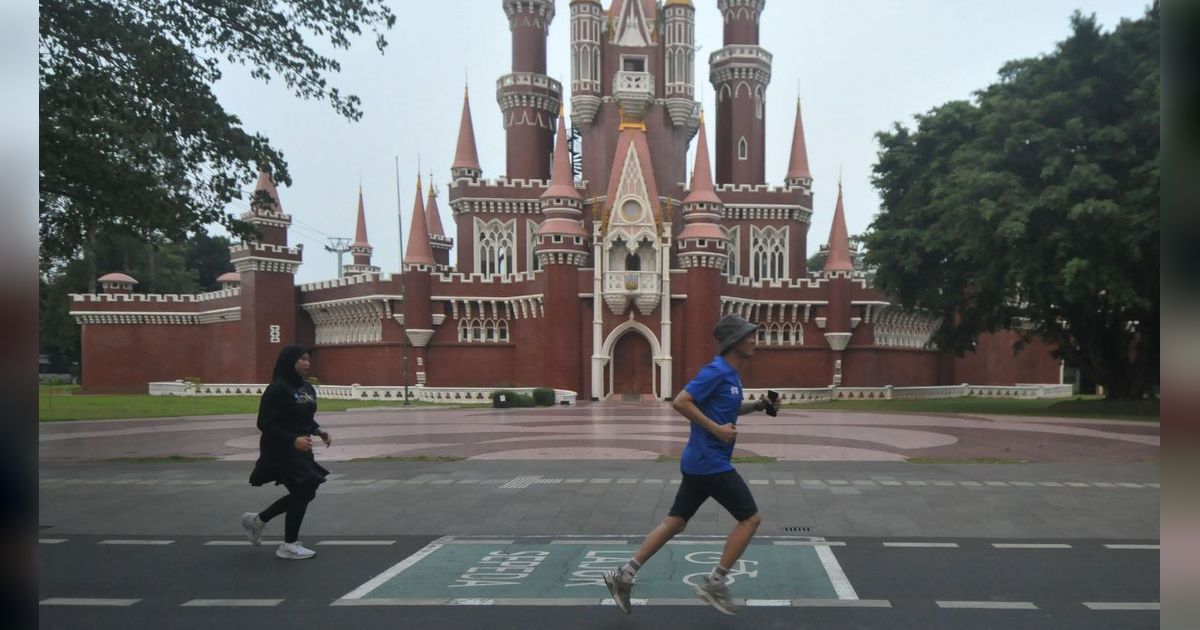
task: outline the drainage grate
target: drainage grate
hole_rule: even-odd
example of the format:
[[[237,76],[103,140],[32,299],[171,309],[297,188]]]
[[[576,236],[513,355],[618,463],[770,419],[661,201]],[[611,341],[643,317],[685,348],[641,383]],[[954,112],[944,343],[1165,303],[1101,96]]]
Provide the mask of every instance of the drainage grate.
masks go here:
[[[807,526],[787,526],[782,528],[783,531],[788,532],[811,532],[811,527]]]

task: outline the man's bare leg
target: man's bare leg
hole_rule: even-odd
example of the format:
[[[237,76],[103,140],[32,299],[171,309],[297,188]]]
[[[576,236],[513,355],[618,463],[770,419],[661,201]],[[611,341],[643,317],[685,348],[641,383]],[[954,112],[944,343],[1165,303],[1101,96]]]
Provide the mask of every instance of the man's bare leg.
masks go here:
[[[633,560],[639,565],[644,564],[671,539],[685,530],[687,523],[685,519],[675,516],[667,516],[656,528],[649,533],[638,550],[633,556]]]

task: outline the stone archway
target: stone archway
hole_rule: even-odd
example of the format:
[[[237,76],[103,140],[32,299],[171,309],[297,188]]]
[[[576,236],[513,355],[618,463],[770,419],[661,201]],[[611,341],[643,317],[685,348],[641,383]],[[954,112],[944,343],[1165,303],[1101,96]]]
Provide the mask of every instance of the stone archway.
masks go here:
[[[650,342],[641,334],[634,330],[629,330],[616,341],[612,353],[612,393],[615,399],[639,399],[643,396],[651,396],[655,395],[654,382],[653,352]]]

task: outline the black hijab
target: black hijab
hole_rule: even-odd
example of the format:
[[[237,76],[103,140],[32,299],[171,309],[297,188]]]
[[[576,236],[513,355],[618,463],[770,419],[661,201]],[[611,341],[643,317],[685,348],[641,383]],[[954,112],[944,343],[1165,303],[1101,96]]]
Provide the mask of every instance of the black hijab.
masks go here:
[[[272,382],[283,382],[293,387],[299,388],[305,383],[304,378],[295,370],[295,365],[301,356],[311,351],[308,347],[300,344],[293,344],[285,347],[281,350],[272,374]]]

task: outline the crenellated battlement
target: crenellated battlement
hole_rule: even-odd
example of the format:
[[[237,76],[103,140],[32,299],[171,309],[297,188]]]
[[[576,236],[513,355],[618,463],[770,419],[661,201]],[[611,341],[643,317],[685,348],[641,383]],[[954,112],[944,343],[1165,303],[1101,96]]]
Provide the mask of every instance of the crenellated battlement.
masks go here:
[[[235,288],[196,294],[142,294],[138,293],[96,294],[69,294],[72,302],[144,303],[197,303],[236,297],[240,296],[240,288]]]
[[[768,184],[736,184],[726,183],[724,184],[714,184],[714,189],[718,194],[722,192],[758,192],[781,193],[788,193],[797,190],[805,190],[803,187],[787,185],[780,186]]]
[[[231,256],[235,256],[239,253],[244,252],[281,254],[292,256],[301,256],[303,251],[303,244],[298,244],[294,246],[276,245],[254,241],[235,244],[230,247]]]
[[[509,285],[536,281],[541,270],[521,272],[508,275],[501,275],[495,274],[489,275],[473,273],[467,274],[456,272],[437,274],[434,278],[445,284],[492,284]]]
[[[395,276],[391,274],[377,273],[359,274],[337,278],[300,284],[298,287],[301,292],[306,292],[358,285],[376,283],[384,283],[391,282]]]

